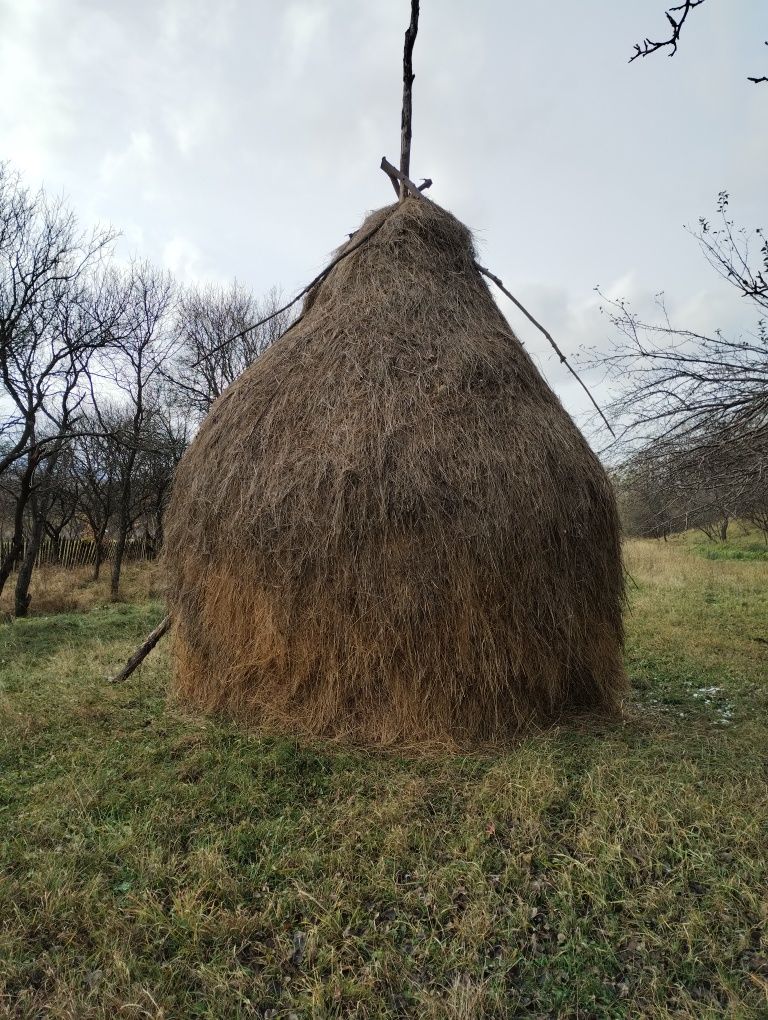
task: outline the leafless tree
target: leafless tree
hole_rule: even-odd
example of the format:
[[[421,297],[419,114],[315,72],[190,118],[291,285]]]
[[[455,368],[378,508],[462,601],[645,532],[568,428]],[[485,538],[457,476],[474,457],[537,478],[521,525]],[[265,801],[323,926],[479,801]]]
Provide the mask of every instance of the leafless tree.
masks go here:
[[[248,329],[252,324],[268,318],[278,311],[281,302],[279,293],[273,289],[261,302],[254,295],[235,282],[227,288],[215,285],[188,288],[179,297],[176,316],[177,345],[174,360],[164,374],[174,391],[177,404],[199,420],[205,416],[214,400],[271,344],[286,330],[291,320],[290,310],[279,313],[255,329]]]
[[[0,566],[0,592],[21,554],[27,505],[31,500],[32,522],[24,560],[18,573],[16,605],[20,615],[24,615],[29,604],[28,589],[36,554],[45,529],[46,496],[63,454],[67,451],[78,422],[79,410],[86,395],[86,378],[94,351],[104,344],[109,329],[94,311],[94,306],[85,300],[87,289],[76,281],[70,281],[68,288],[58,294],[55,308],[49,316],[35,321],[27,330],[28,365],[14,382],[14,396],[27,400],[31,427],[23,427],[27,434],[23,455],[17,452],[5,473],[15,464],[21,466],[13,473],[16,480],[14,522],[11,544]],[[34,353],[41,353],[46,368],[50,365],[49,354],[55,348],[56,362],[55,371],[47,372],[43,383],[35,369]]]
[[[22,617],[27,615],[31,599],[29,588],[36,559],[45,531],[46,519],[56,499],[56,471],[68,448],[70,424],[83,395],[78,393],[79,369],[73,366],[67,385],[60,396],[59,416],[55,418],[51,409],[46,410],[49,421],[49,435],[43,434],[29,452],[24,477],[28,482],[27,500],[18,500],[17,508],[22,514],[29,504],[30,512],[30,529],[29,536],[17,576],[14,597],[16,617]],[[42,442],[52,437],[53,441],[49,443]]]
[[[116,514],[116,546],[112,564],[111,591],[113,600],[118,598],[125,547],[133,524],[134,488],[141,455],[147,444],[148,427],[162,382],[162,370],[172,355],[174,344],[171,316],[175,294],[175,285],[170,275],[154,268],[146,262],[135,262],[126,274],[112,273],[113,287],[123,294],[121,319],[102,361],[101,382],[120,394],[119,400],[126,406],[126,420],[115,437],[123,452],[118,464],[119,472]],[[96,415],[107,429],[101,412],[97,386],[92,378],[92,399]]]
[[[45,538],[51,542],[51,562],[59,564],[62,536],[77,526],[76,522],[80,509],[80,482],[73,469],[74,445],[70,442],[62,452],[53,471],[45,505],[40,511],[43,519]]]
[[[0,456],[0,480],[12,469],[15,481],[13,527],[10,546],[0,565],[0,593],[20,557],[23,541],[26,508],[55,467],[74,425],[83,394],[82,384],[92,356],[109,339],[114,312],[100,287],[98,269],[115,236],[112,231],[80,232],[73,215],[61,201],[50,201],[43,191],[32,195],[6,165],[0,165],[0,370],[3,450]],[[17,606],[26,611],[31,565],[22,565],[17,583]],[[38,522],[32,527],[31,540],[43,525]]]
[[[726,541],[731,521],[739,517],[749,518],[748,508],[756,506],[757,491],[750,477],[739,478],[731,463],[723,459],[719,449],[693,452],[680,446],[649,444],[633,452],[614,474],[624,528],[632,535],[666,539],[671,534],[696,528],[713,540]]]
[[[712,537],[725,538],[730,519],[752,513],[758,520],[768,472],[768,334],[765,315],[768,310],[768,250],[762,230],[739,230],[728,216],[728,196],[723,192],[714,224],[702,219],[693,233],[709,263],[748,303],[755,315],[754,326],[733,337],[720,331],[707,335],[671,323],[662,295],[658,299],[659,316],[654,322],[640,318],[624,300],[606,300],[604,308],[619,337],[611,351],[598,359],[612,375],[617,395],[610,409],[620,426],[620,452],[635,479],[664,479],[667,502],[685,516],[686,527],[699,527]],[[668,505],[658,509],[668,519]]]
[[[48,536],[55,545],[66,531],[86,521],[96,546],[94,574],[98,577],[107,537],[115,539],[110,592],[118,598],[123,559],[129,538],[142,528],[147,541],[157,548],[162,540],[163,514],[174,470],[196,423],[226,386],[285,330],[290,321],[290,305],[281,310],[276,292],[261,303],[239,285],[186,290],[178,300],[173,278],[138,260],[122,271],[108,262],[114,231],[82,232],[64,202],[27,190],[6,164],[0,164],[0,487],[3,531],[10,532],[0,564],[0,592],[16,567],[16,614],[28,613],[31,577],[43,539]]]
[[[143,512],[145,538],[155,554],[162,548],[164,532],[164,516],[175,471],[190,440],[191,428],[188,419],[176,413],[171,404],[161,402],[166,393],[161,393],[161,401],[157,402],[148,421],[148,434],[140,481],[140,499]]]
[[[30,194],[6,164],[0,164],[0,376],[3,410],[1,432],[4,448],[0,461],[0,475],[28,452],[48,400],[60,392],[74,359],[82,362],[104,338],[103,321],[97,321],[98,302],[90,292],[86,313],[83,281],[92,274],[116,237],[111,230],[96,230],[88,236],[79,230],[73,213],[60,201],[51,201],[44,192]],[[67,315],[80,318],[78,331],[60,329]]]
[[[768,473],[764,473],[760,478],[756,479],[754,483],[750,488],[750,492],[741,509],[741,516],[762,532],[768,543]]]
[[[764,458],[768,455],[768,333],[765,316],[768,311],[768,251],[762,230],[750,231],[737,230],[727,216],[727,195],[720,195],[718,228],[703,219],[694,233],[707,259],[753,308],[755,315],[754,327],[733,338],[720,331],[707,335],[671,323],[662,294],[658,298],[658,319],[649,322],[640,318],[624,300],[605,300],[604,309],[620,338],[608,354],[600,359],[608,368],[620,390],[611,410],[624,425],[624,436],[650,440],[669,447],[681,446],[693,454],[715,447],[739,451],[731,467],[741,470],[744,456]]]
[[[70,468],[77,491],[78,509],[87,523],[94,543],[93,579],[98,580],[104,553],[104,542],[115,515],[118,502],[119,468],[120,458],[124,451],[117,438],[123,427],[120,409],[106,398],[101,398],[99,416],[91,410],[81,421],[78,435],[73,444],[73,453]]]

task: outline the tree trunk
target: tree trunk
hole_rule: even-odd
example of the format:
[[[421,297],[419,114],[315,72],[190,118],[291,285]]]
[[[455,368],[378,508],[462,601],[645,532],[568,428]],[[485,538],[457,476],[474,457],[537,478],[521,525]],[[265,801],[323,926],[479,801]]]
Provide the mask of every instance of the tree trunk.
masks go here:
[[[164,541],[164,516],[165,506],[161,504],[156,510],[155,519],[155,531],[153,543],[154,554],[156,558],[162,549]]]
[[[122,514],[116,541],[111,576],[111,585],[110,592],[112,601],[117,601],[119,598],[119,593],[122,565],[126,547],[128,532],[130,525],[128,514]]]
[[[131,525],[131,511],[132,477],[137,454],[138,436],[138,428],[135,424],[133,437],[134,445],[127,458],[120,500],[119,517],[119,526],[116,541],[111,576],[111,600],[116,602],[119,598],[119,593],[122,565],[128,535]]]
[[[95,542],[95,552],[94,567],[92,577],[92,581],[99,581],[100,570],[102,559],[102,540],[98,537]]]
[[[31,599],[29,589],[36,559],[44,533],[44,520],[40,517],[35,519],[32,534],[18,574],[15,590],[15,617],[20,618],[27,616]]]
[[[0,565],[0,596],[8,579],[13,570],[21,547],[22,537],[14,531],[9,550],[3,559]]]
[[[721,520],[720,529],[720,540],[724,543],[727,539],[727,535],[729,523],[729,518],[727,515]]]
[[[34,468],[28,465],[21,479],[20,488],[16,503],[14,514],[14,528],[9,550],[0,566],[0,594],[1,596],[5,585],[17,562],[23,547],[23,529],[24,513],[29,499]]]

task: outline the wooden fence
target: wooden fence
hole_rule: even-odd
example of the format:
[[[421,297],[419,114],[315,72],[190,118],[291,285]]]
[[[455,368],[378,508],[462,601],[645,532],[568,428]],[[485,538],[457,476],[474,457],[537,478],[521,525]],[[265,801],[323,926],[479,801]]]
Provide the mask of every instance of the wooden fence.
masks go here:
[[[69,569],[94,565],[96,558],[96,543],[88,539],[60,539],[58,543],[48,538],[42,542],[35,561],[35,566],[57,566]],[[144,539],[140,540],[134,539],[126,543],[123,562],[133,562],[154,559],[155,551],[153,544]],[[114,558],[117,543],[113,540],[102,542],[101,561],[103,565],[109,564]],[[11,540],[0,540],[0,563],[11,549]],[[17,562],[17,566],[23,560],[27,546],[26,541]]]

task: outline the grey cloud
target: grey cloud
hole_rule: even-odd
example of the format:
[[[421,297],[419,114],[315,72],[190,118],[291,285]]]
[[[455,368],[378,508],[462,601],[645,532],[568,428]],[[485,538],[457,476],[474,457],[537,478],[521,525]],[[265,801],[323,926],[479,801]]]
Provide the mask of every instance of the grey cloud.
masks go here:
[[[357,0],[225,0],[137,0],[131,2],[0,0],[0,158],[10,158],[31,178],[68,193],[84,221],[107,220],[124,229],[123,253],[133,248],[191,278],[238,278],[262,293],[277,284],[286,295],[301,288],[367,210],[390,200],[390,186],[377,167],[382,153],[398,158],[402,39],[408,3],[361,3]],[[765,96],[744,82],[749,42],[760,33],[760,13],[747,10],[736,20],[720,5],[703,5],[687,44],[674,59],[626,65],[632,42],[649,31],[658,5],[619,5],[600,0],[523,5],[442,0],[424,6],[416,52],[413,175],[434,177],[433,195],[477,231],[483,259],[555,334],[570,357],[582,346],[606,345],[606,323],[597,313],[593,285],[630,280],[633,300],[647,302],[663,288],[679,316],[728,326],[738,318],[682,225],[712,211],[717,191],[730,186],[735,216],[756,224],[768,221],[765,187]],[[511,319],[570,410],[582,416],[583,400],[536,333],[510,311]]]

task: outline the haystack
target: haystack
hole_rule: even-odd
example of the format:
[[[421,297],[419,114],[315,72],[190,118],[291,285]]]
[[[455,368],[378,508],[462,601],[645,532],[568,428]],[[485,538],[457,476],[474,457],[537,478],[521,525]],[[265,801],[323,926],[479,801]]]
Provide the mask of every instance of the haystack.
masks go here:
[[[179,467],[167,519],[166,558],[174,633],[174,684],[178,697],[207,711],[221,711],[283,731],[377,743],[432,740],[465,743],[508,736],[530,721],[546,721],[572,709],[614,710],[625,683],[621,657],[623,580],[616,504],[603,468],[505,320],[477,269],[471,233],[450,214],[426,198],[409,198],[372,214],[348,244],[352,250],[307,297],[302,315],[217,401]]]

